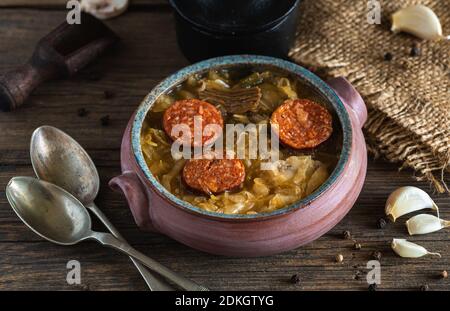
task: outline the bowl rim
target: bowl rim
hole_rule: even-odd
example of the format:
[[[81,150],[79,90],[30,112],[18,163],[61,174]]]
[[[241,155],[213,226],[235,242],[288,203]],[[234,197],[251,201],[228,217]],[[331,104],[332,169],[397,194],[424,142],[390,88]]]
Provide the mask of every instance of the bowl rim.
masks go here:
[[[230,55],[205,60],[185,67],[164,79],[146,96],[137,109],[132,121],[131,134],[131,150],[138,167],[144,174],[147,180],[160,196],[169,201],[179,208],[189,212],[221,220],[260,220],[272,217],[284,215],[308,206],[332,186],[341,175],[349,159],[352,147],[352,127],[349,115],[342,101],[332,88],[317,76],[308,70],[298,65],[288,61],[272,57],[256,55]],[[187,76],[215,68],[227,67],[236,65],[254,65],[271,66],[302,78],[306,81],[333,106],[341,124],[343,136],[342,149],[339,159],[333,171],[325,182],[311,194],[285,207],[268,213],[248,214],[227,214],[207,211],[177,197],[162,186],[152,174],[146,163],[141,146],[141,130],[147,114],[159,96],[185,80]]]

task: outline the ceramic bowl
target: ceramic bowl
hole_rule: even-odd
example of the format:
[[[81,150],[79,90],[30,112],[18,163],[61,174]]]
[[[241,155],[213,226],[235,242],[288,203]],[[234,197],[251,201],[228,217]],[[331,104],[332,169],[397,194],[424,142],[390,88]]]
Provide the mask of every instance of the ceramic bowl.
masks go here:
[[[347,214],[354,204],[363,186],[367,167],[367,155],[364,137],[361,129],[367,117],[366,107],[360,95],[344,78],[335,78],[326,83],[308,70],[293,63],[272,57],[248,55],[237,55],[210,59],[187,67],[168,77],[151,91],[137,109],[130,120],[123,137],[121,152],[121,162],[122,174],[110,180],[110,186],[124,194],[137,224],[141,229],[159,232],[193,248],[210,253],[231,256],[265,256],[290,250],[311,242],[323,235],[332,228]],[[250,215],[229,215],[205,211],[177,198],[158,183],[147,166],[141,149],[140,136],[143,123],[148,112],[158,97],[183,81],[192,74],[202,73],[214,68],[229,68],[235,66],[248,66],[265,67],[285,72],[300,79],[324,97],[337,118],[342,130],[342,144],[341,153],[337,164],[327,181],[309,196],[279,210],[269,213]]]

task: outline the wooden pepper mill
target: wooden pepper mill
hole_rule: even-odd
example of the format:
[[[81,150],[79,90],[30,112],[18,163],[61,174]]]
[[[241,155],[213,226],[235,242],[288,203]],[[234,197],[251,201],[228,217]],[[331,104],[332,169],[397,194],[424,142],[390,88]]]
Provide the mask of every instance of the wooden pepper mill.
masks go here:
[[[119,39],[105,24],[88,14],[82,13],[81,18],[81,24],[75,24],[71,25],[65,22],[39,41],[31,58],[28,63],[12,71],[0,76],[0,110],[5,111],[9,111],[14,110],[23,104],[33,90],[45,81],[70,77],[96,58]]]

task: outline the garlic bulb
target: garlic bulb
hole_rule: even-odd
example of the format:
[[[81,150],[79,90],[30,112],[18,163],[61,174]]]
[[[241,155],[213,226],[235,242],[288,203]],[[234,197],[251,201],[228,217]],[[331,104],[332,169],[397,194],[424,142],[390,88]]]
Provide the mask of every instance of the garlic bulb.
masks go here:
[[[432,255],[440,257],[442,256],[438,253],[433,253],[429,252],[423,247],[417,244],[408,241],[404,239],[393,239],[391,245],[391,246],[395,253],[402,257],[411,258],[418,258],[427,255]]]
[[[425,234],[437,231],[450,226],[450,221],[446,221],[439,218],[435,216],[427,214],[419,214],[409,219],[406,223],[407,228],[410,235],[421,234]]]
[[[127,10],[129,4],[129,0],[81,0],[81,9],[86,12],[100,19],[107,19],[115,17],[123,13]]]
[[[431,40],[449,39],[449,37],[444,37],[442,34],[442,29],[440,21],[434,12],[426,6],[422,5],[414,5],[399,10],[392,15],[392,24],[391,31],[396,32],[407,32],[416,36],[422,39]]]
[[[416,187],[409,186],[405,186],[397,189],[391,193],[387,200],[385,208],[385,213],[395,222],[396,219],[401,216],[418,210],[425,209],[431,209],[436,210],[439,217],[439,211],[437,206],[426,192]]]

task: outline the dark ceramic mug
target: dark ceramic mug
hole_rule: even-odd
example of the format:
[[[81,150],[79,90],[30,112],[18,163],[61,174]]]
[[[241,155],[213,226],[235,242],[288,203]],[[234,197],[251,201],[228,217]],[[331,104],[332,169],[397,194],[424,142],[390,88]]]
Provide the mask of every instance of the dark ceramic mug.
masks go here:
[[[181,50],[188,60],[194,62],[218,56],[240,54],[254,54],[271,56],[281,58],[287,58],[288,53],[294,42],[297,24],[299,0],[228,0],[224,1],[210,0],[168,0],[174,10],[175,22],[178,44]]]
[[[367,158],[365,140],[361,129],[367,117],[366,107],[361,97],[353,87],[343,78],[332,79],[326,83],[309,71],[293,63],[270,57],[247,55],[239,55],[215,58],[189,66],[170,76],[156,86],[144,100],[130,120],[123,137],[121,152],[122,175],[112,179],[109,184],[113,189],[123,191],[136,222],[141,229],[159,232],[193,248],[215,254],[235,256],[264,256],[290,250],[315,240],[335,226],[351,209],[363,186],[367,167]],[[279,210],[269,213],[250,215],[229,215],[211,212],[199,208],[177,198],[156,181],[145,162],[140,142],[141,129],[146,115],[158,97],[183,81],[192,74],[202,73],[215,68],[229,68],[236,66],[248,66],[265,67],[283,71],[301,80],[311,87],[327,100],[329,108],[337,118],[342,131],[342,146],[340,156],[336,167],[326,182],[309,196]]]

